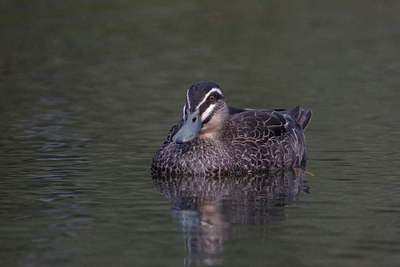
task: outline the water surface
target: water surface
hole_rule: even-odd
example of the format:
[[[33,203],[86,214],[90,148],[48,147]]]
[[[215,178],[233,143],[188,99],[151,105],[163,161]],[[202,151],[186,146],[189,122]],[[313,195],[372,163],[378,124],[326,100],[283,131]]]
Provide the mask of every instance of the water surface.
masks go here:
[[[303,1],[241,1],[236,3],[163,1],[27,1],[2,1],[0,56],[0,260],[2,266],[179,266],[187,265],[244,266],[397,266],[400,261],[400,131],[398,110],[400,81],[400,5],[395,1],[335,1],[325,2]],[[201,80],[213,80],[222,87],[229,104],[248,107],[290,107],[299,104],[315,113],[307,134],[308,149],[307,172],[291,173],[273,177],[250,177],[214,180],[157,181],[151,178],[149,170],[152,157],[163,141],[170,127],[180,118],[186,90],[191,84]]]

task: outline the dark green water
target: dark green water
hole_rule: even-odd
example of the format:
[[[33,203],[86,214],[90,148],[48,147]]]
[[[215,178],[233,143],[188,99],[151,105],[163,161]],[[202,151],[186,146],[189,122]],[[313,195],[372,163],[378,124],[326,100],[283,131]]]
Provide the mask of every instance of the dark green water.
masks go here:
[[[400,258],[400,116],[400,5],[398,1],[240,1],[235,3],[219,1],[190,2],[186,1],[15,1],[1,1],[0,85],[0,266],[173,266],[196,265],[249,266],[398,266]],[[152,156],[162,143],[170,127],[180,118],[186,90],[191,84],[201,80],[213,80],[222,87],[229,104],[250,107],[291,107],[298,104],[314,112],[313,120],[307,131],[308,155],[307,174],[300,177],[277,177],[275,182],[252,177],[242,180],[153,182],[149,172]]]

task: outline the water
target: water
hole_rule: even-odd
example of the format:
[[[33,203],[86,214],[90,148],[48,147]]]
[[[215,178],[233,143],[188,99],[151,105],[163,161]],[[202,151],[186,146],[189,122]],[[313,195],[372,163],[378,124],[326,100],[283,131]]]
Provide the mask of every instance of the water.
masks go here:
[[[400,16],[400,4],[394,1],[332,1],[328,2],[296,1],[245,1],[236,3],[163,1],[5,1],[1,2],[0,83],[0,266],[171,266],[198,265],[235,266],[397,266],[400,261],[400,132],[398,108],[400,96]],[[179,118],[187,87],[200,80],[212,80],[221,85],[230,105],[251,107],[289,107],[299,104],[315,113],[307,131],[308,153],[307,172],[270,178],[250,177],[208,181],[153,181],[149,172],[152,157],[163,141],[169,129]]]

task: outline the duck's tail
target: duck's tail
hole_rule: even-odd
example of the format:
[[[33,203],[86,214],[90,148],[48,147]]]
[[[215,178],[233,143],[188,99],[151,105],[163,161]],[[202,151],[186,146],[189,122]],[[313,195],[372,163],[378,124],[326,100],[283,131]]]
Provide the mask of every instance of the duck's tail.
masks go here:
[[[312,111],[310,110],[306,110],[302,109],[299,105],[295,107],[287,110],[286,111],[285,113],[290,115],[297,120],[297,121],[304,131],[305,131],[309,124],[311,120],[312,116]]]

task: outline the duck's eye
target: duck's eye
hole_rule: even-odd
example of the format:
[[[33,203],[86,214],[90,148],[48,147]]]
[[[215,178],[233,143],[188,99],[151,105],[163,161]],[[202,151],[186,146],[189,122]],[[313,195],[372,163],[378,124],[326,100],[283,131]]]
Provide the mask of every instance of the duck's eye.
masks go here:
[[[214,96],[210,96],[209,99],[209,100],[212,104],[215,100],[215,97]]]

